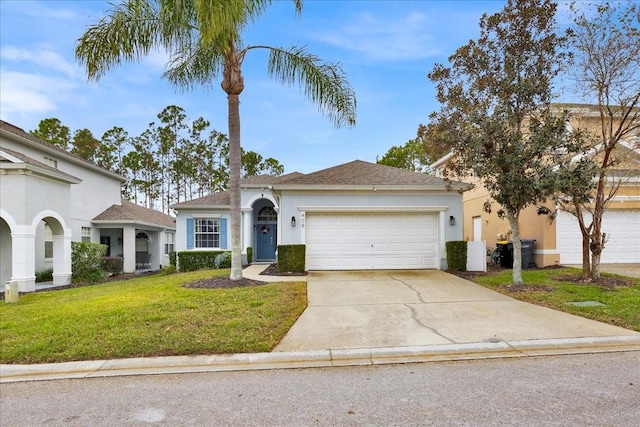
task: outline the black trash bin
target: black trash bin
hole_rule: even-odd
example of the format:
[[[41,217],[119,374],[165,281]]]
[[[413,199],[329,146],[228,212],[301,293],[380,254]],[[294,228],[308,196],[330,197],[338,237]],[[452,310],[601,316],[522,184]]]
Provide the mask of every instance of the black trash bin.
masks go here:
[[[522,262],[522,269],[536,268],[536,265],[533,261],[533,248],[535,240],[521,240]]]
[[[521,239],[521,269],[535,268],[536,266],[535,262],[533,262],[533,247],[535,240]],[[513,268],[514,255],[513,254],[513,241],[502,244],[498,243],[497,246],[500,252],[500,265],[504,268]]]
[[[513,247],[511,242],[500,242],[502,243],[497,243],[497,247],[500,255],[500,266],[503,268],[513,268]]]

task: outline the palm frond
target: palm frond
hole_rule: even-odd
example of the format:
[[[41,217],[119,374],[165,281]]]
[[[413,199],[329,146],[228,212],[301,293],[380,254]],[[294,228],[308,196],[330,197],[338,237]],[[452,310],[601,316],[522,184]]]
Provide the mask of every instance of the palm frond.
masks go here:
[[[302,92],[318,107],[319,111],[333,122],[336,127],[340,127],[344,125],[351,127],[355,125],[356,109],[356,100],[355,93],[349,83],[345,73],[339,63],[326,63],[316,56],[306,51],[304,47],[293,46],[288,49],[276,48],[265,46],[251,46],[246,49],[264,48],[270,51],[268,70],[270,76],[289,86],[296,85],[300,87]]]

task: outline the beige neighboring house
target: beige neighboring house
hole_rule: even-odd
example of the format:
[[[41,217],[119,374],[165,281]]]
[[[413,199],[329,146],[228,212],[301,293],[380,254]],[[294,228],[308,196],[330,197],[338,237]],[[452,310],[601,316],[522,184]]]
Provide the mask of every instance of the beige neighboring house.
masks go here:
[[[121,185],[126,178],[99,167],[36,137],[16,126],[0,120],[0,283],[16,281],[20,292],[35,291],[35,273],[53,268],[53,281],[57,286],[71,283],[71,241],[83,241],[101,243],[107,245],[107,255],[124,257],[124,272],[134,272],[138,269],[157,269],[169,263],[168,254],[174,248],[175,220],[171,216],[139,206],[121,198]]]
[[[621,143],[614,151],[618,164],[610,170],[607,188],[605,194],[612,185],[621,185],[603,216],[602,230],[609,236],[601,259],[601,263],[640,263],[640,139],[637,135]],[[520,216],[520,239],[534,239],[533,261],[539,267],[582,263],[582,238],[577,220],[573,215],[552,204],[546,204],[554,213],[550,216],[539,216],[535,206],[525,209]],[[474,189],[463,193],[463,209],[464,213],[463,230],[464,239],[468,241],[486,241],[487,248],[495,248],[497,241],[510,238],[510,227],[507,220],[498,218],[496,211],[500,208],[495,202],[492,214],[485,213],[482,206],[489,198],[488,194],[479,179],[472,176],[464,180],[476,185]],[[583,106],[572,110],[573,116],[569,124],[574,127],[596,131],[598,117],[592,106]],[[444,171],[452,155],[448,154],[431,165],[436,176],[445,176]],[[597,150],[592,150],[588,155],[599,157]]]

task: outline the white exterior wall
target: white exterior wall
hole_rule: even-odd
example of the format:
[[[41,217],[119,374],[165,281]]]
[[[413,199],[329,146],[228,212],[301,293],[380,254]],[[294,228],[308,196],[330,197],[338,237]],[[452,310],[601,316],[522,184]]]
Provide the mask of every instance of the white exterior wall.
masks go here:
[[[279,229],[279,244],[297,244],[304,243],[304,221],[300,207],[328,207],[345,208],[354,207],[371,208],[370,212],[375,212],[377,208],[391,208],[395,209],[403,207],[422,208],[446,208],[438,211],[444,240],[440,242],[441,268],[446,268],[446,251],[443,244],[447,241],[456,240],[462,240],[462,196],[456,192],[444,193],[404,193],[376,191],[378,192],[347,192],[339,194],[324,192],[287,192],[283,194],[280,209],[281,223]],[[454,216],[456,220],[456,226],[449,225],[449,216]],[[292,216],[296,217],[296,226],[292,227],[290,223]]]
[[[227,240],[227,244],[229,251],[231,248],[231,244],[230,215],[228,211],[205,209],[189,209],[181,208],[178,212],[176,220],[175,247],[175,252],[187,250],[187,236],[186,232],[187,228],[187,219],[192,218],[226,218],[227,228],[226,226]],[[212,250],[208,248],[205,250]],[[168,263],[168,256],[167,258],[167,265]]]
[[[33,159],[47,164],[45,157],[57,160],[57,169],[82,180],[82,183],[70,186],[70,194],[68,198],[69,205],[73,212],[73,217],[64,216],[69,219],[67,225],[71,228],[73,241],[81,241],[81,227],[92,227],[91,219],[113,205],[121,203],[121,183],[120,179],[108,174],[91,169],[91,164],[80,165],[68,160],[61,154],[51,153],[33,146],[17,142],[3,137],[1,146],[20,152]],[[47,200],[35,198],[31,199],[40,206],[53,206],[48,204],[51,200],[46,191],[41,191],[37,194],[47,197]],[[92,241],[98,242],[98,235],[94,234]],[[35,191],[29,182],[29,192]]]

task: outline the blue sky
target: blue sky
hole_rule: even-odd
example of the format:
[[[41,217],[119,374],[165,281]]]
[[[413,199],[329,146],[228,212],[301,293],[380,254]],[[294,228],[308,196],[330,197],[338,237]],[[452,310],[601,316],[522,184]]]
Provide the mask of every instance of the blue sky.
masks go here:
[[[279,160],[288,172],[298,171],[306,173],[358,159],[373,162],[393,145],[402,145],[415,136],[419,124],[427,122],[428,115],[439,108],[427,74],[437,62],[443,63],[454,50],[479,34],[478,23],[482,13],[495,13],[505,5],[503,1],[406,1],[306,0],[301,17],[296,17],[291,1],[276,2],[260,21],[244,34],[244,44],[279,46],[302,45],[326,61],[341,63],[356,93],[358,105],[356,128],[336,129],[296,87],[285,87],[269,78],[266,71],[267,55],[254,50],[246,58],[243,68],[245,87],[241,100],[242,146]],[[89,25],[97,22],[110,7],[107,1],[0,1],[0,113],[2,118],[30,132],[44,118],[55,117],[72,130],[88,127],[97,138],[114,126],[122,126],[132,137],[141,133],[163,108],[173,104],[184,108],[189,118],[205,117],[220,132],[227,133],[227,103],[218,80],[210,87],[184,93],[169,85],[161,76],[167,56],[158,51],[140,63],[123,65],[109,72],[98,82],[87,82],[86,74],[74,59],[75,42]]]

